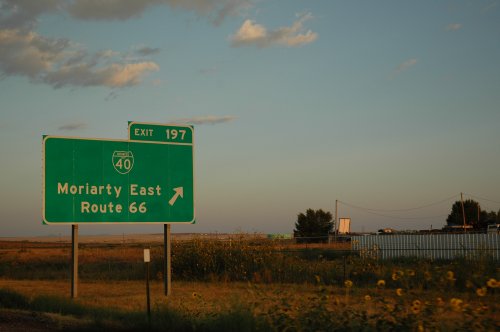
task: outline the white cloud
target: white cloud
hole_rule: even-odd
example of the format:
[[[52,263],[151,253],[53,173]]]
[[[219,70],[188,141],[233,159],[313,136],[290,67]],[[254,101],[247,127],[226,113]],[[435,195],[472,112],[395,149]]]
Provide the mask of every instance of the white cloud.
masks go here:
[[[309,13],[300,16],[290,27],[282,27],[275,30],[268,31],[265,26],[258,24],[251,20],[247,19],[233,36],[230,37],[231,45],[235,47],[248,46],[254,46],[262,48],[279,45],[291,47],[299,46],[313,42],[318,38],[318,34],[309,30],[305,32],[303,26],[305,21],[312,19],[312,15]]]
[[[482,8],[481,13],[484,14],[491,11],[495,10],[498,7],[499,3],[497,2],[491,2],[491,3]]]
[[[407,70],[417,64],[418,60],[414,58],[407,60],[400,64],[399,64],[395,70],[396,75],[397,74]]]
[[[454,23],[447,25],[446,30],[447,31],[456,31],[462,28],[462,24],[458,23]]]
[[[153,62],[143,62],[130,64],[113,63],[107,66],[97,67],[86,63],[70,66],[64,66],[46,74],[42,80],[56,88],[60,88],[66,86],[103,86],[111,88],[120,88],[133,86],[141,83],[143,76],[149,72],[159,70],[159,66]]]
[[[158,48],[145,47],[147,46],[143,47],[142,47],[136,50],[136,53],[141,56],[147,56],[157,54],[161,52],[162,51]]]
[[[213,75],[217,73],[218,71],[217,67],[213,66],[214,67],[204,68],[201,69],[197,72],[201,75]]]
[[[6,75],[22,75],[27,76],[33,79],[52,68],[56,62],[64,58],[64,50],[68,47],[69,41],[64,39],[50,39],[42,37],[33,32],[22,32],[16,29],[5,29],[0,31],[0,72]]]
[[[73,122],[75,123],[70,123],[63,125],[62,124],[59,128],[58,126],[58,130],[69,131],[83,129],[87,127],[87,124],[83,122]]]
[[[153,62],[142,62],[128,63],[113,61],[113,57],[119,57],[119,53],[108,50],[102,51],[89,56],[82,48],[65,39],[53,39],[43,37],[32,31],[22,31],[18,29],[5,29],[0,31],[0,75],[7,76],[16,75],[29,77],[32,81],[46,83],[56,88],[67,86],[104,86],[114,88],[120,88],[139,84],[144,76],[149,72],[159,70],[159,66]]]
[[[188,118],[183,119],[179,119],[172,121],[175,123],[180,123],[197,125],[210,124],[214,125],[215,124],[223,123],[232,121],[236,119],[236,117],[234,116],[202,116],[198,117]]]

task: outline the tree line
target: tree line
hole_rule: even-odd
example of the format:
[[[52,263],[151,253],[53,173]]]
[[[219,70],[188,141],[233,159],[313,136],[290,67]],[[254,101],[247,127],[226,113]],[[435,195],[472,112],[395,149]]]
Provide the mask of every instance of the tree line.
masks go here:
[[[450,212],[446,220],[447,227],[463,227],[464,225],[478,231],[485,230],[489,224],[500,224],[500,212],[482,210],[479,203],[472,199],[468,199],[464,201],[457,201],[453,204]],[[310,238],[301,240],[303,242],[314,242],[324,240],[333,231],[333,218],[331,212],[320,210],[307,209],[305,213],[299,213],[295,223],[294,238]]]

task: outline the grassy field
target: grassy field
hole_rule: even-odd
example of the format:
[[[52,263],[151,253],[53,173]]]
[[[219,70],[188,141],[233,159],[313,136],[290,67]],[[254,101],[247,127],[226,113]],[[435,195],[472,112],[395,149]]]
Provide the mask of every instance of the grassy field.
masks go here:
[[[355,254],[339,250],[344,248],[323,246],[297,247],[266,240],[213,241],[205,238],[173,243],[173,294],[167,299],[163,294],[161,256],[161,247],[152,245],[154,279],[151,284],[154,323],[149,328],[154,331],[172,328],[172,321],[164,317],[177,317],[179,330],[221,330],[329,331],[334,330],[357,331],[385,330],[428,331],[492,331],[500,329],[499,310],[500,297],[499,264],[486,258],[482,260],[431,261],[410,259],[391,261],[380,261],[360,257]],[[112,310],[131,315],[131,322],[145,316],[145,286],[142,253],[143,244],[83,245],[80,250],[80,265],[81,277],[78,300],[70,301],[69,266],[69,247],[63,244],[57,245],[4,242],[0,244],[0,291],[13,291],[24,297],[27,307],[71,315],[78,313],[87,319],[102,321],[102,317],[96,317],[95,310],[110,311],[108,321],[129,321]],[[64,307],[71,307],[74,303],[88,309],[65,312]],[[5,306],[0,295],[0,307]]]

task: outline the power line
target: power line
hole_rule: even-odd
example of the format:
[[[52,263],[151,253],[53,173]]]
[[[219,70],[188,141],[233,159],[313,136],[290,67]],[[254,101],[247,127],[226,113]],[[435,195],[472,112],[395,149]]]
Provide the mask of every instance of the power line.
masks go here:
[[[500,202],[498,201],[496,201],[484,198],[470,194],[466,193],[463,194],[466,195],[470,197],[486,201],[494,203],[500,204]]]
[[[338,202],[351,207],[367,211],[386,212],[403,212],[421,209],[441,204],[450,200],[458,197],[460,195],[456,194],[454,195],[436,202],[431,203],[416,207],[403,209],[376,209],[363,207],[359,206],[339,200]]]
[[[415,221],[427,219],[434,219],[447,217],[447,214],[441,215],[428,216],[414,217],[403,217],[391,215],[387,215],[379,213],[364,209],[360,209],[363,211],[367,213],[387,218],[402,220],[409,221]],[[345,204],[348,206],[350,205]]]

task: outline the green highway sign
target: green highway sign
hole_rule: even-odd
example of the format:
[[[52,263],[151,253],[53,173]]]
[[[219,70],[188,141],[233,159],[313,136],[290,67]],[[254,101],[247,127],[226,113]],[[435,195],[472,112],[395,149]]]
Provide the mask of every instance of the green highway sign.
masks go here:
[[[193,144],[193,127],[188,125],[168,124],[157,124],[141,122],[135,122],[131,121],[129,124],[129,139],[133,140],[161,142],[184,144]]]
[[[108,140],[46,136],[43,140],[43,221],[48,224],[110,223],[191,223],[195,220],[194,207],[193,133],[192,129],[183,138],[190,137],[189,143],[179,143],[176,138],[170,143],[144,141]]]

